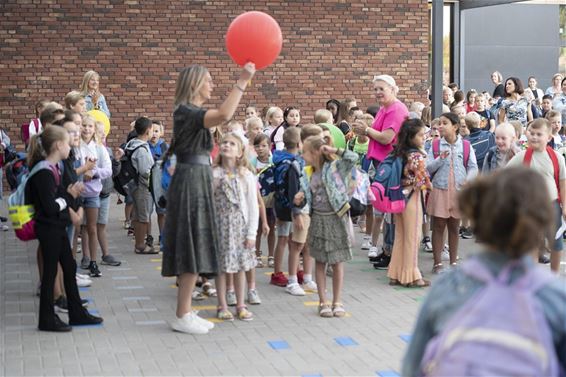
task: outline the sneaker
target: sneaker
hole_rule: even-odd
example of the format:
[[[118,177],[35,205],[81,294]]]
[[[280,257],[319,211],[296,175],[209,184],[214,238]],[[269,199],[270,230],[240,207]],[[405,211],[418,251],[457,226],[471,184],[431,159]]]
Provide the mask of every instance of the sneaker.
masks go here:
[[[549,264],[550,262],[550,258],[545,254],[540,256],[539,255],[538,262],[541,264]]]
[[[374,268],[377,269],[385,270],[388,269],[388,268],[391,258],[392,257],[384,254],[382,258],[377,262],[373,264]]]
[[[371,235],[364,234],[366,235],[363,236],[363,240],[366,241],[370,241],[371,239]]]
[[[119,266],[121,265],[121,261],[119,261],[112,256],[113,255],[107,254],[109,255],[102,256],[102,259],[101,264],[104,265],[115,266]]]
[[[8,219],[6,217],[0,216],[0,222],[7,222]]]
[[[1,224],[0,227],[1,230],[4,231],[8,231],[9,229],[9,227],[7,225],[3,224]]]
[[[368,258],[374,258],[378,257],[378,248],[375,246],[371,246],[369,249],[368,254]]]
[[[131,222],[127,220],[125,221],[124,222],[123,228],[126,230],[130,229],[131,227]]]
[[[235,306],[237,303],[237,299],[234,291],[227,291],[226,293],[226,297],[227,305],[230,306]]]
[[[366,240],[368,241],[363,242],[361,246],[361,249],[364,250],[368,250],[370,249],[372,245],[370,240]]]
[[[468,227],[468,229],[467,227],[463,233],[462,231],[461,238],[466,239],[472,239],[473,237],[474,236],[472,231],[471,228]]]
[[[127,232],[127,236],[132,236],[133,238],[134,234],[134,230],[133,227],[129,227],[131,228],[128,228]]]
[[[68,313],[68,306],[66,298],[63,296],[61,296],[54,301],[54,307],[55,311],[63,313]]]
[[[181,318],[176,318],[171,324],[172,330],[185,333],[198,335],[207,334],[209,330],[191,313],[187,313]]]
[[[277,273],[272,273],[271,277],[270,284],[282,287],[286,287],[288,283],[288,280],[283,273],[284,272],[281,272]]]
[[[42,324],[39,325],[38,328],[40,331],[61,332],[67,332],[72,331],[72,327],[60,319],[57,314],[55,314],[53,324],[47,326]]]
[[[150,247],[153,247],[154,239],[152,235],[147,235],[146,239],[145,244]]]
[[[318,288],[316,282],[312,281],[306,282],[303,284],[303,288],[305,291],[316,292],[318,291]]]
[[[294,296],[303,296],[305,295],[305,291],[302,288],[298,283],[294,283],[292,284],[288,284],[286,287],[286,292]]]
[[[371,263],[376,263],[380,261],[381,261],[386,254],[383,248],[382,247],[382,251],[378,255],[374,257],[370,257],[369,259]]]
[[[88,270],[90,268],[90,264],[91,262],[89,257],[83,256],[83,257],[81,261],[81,266],[80,264],[81,269]]]
[[[423,250],[424,251],[428,253],[432,253],[433,249],[432,244],[430,237],[426,236],[422,239],[421,243]]]
[[[248,303],[252,305],[257,305],[261,304],[261,300],[258,293],[256,289],[250,289],[248,292],[247,299]]]
[[[465,227],[460,226],[459,229],[459,236],[463,236],[462,235],[466,229]]]
[[[86,274],[82,274],[77,272],[76,275],[78,278],[82,279],[86,279],[90,280],[90,276]]]
[[[101,277],[101,273],[96,262],[92,260],[89,266],[90,273],[90,277]]]
[[[195,320],[208,330],[210,330],[214,328],[214,323],[203,318],[197,315],[199,314],[195,311],[190,312],[192,313],[188,313],[188,315],[192,316]]]
[[[257,261],[256,268],[263,268],[264,266],[263,260],[262,260],[261,256],[259,256],[257,257],[256,258]]]
[[[304,272],[305,271],[301,270],[297,272],[297,278],[298,284],[302,285],[304,282]]]
[[[269,256],[268,259],[268,268],[274,268],[274,258],[273,256]]]
[[[441,260],[444,261],[449,261],[450,259],[450,255],[449,250],[444,249],[441,254]]]
[[[92,280],[88,279],[83,279],[78,276],[76,276],[76,279],[77,287],[87,287],[91,286],[92,282]]]
[[[217,297],[217,292],[215,288],[213,288],[211,283],[209,282],[205,282],[207,283],[202,284],[202,293],[207,296],[210,297]]]
[[[81,299],[81,305],[86,308],[87,306],[88,308],[89,301],[86,299]]]
[[[192,292],[192,300],[197,301],[201,301],[206,299],[206,296],[201,292],[196,289]]]

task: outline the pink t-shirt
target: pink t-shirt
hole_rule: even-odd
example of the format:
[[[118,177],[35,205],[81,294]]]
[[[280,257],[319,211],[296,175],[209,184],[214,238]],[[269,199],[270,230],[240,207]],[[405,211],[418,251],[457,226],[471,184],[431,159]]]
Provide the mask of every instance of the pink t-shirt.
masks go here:
[[[368,149],[367,158],[383,161],[392,150],[397,141],[397,135],[403,122],[408,117],[408,109],[401,101],[397,100],[394,103],[386,107],[382,107],[377,114],[374,122],[372,125],[372,129],[382,132],[388,129],[393,129],[395,133],[395,137],[390,144],[384,145],[370,138]]]

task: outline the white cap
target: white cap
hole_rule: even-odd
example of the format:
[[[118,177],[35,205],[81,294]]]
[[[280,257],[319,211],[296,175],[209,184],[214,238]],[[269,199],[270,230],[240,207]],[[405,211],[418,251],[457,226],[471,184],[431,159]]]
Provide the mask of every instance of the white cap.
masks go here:
[[[385,82],[392,87],[397,87],[394,78],[389,75],[376,75],[373,80],[374,82],[377,81],[383,81]]]

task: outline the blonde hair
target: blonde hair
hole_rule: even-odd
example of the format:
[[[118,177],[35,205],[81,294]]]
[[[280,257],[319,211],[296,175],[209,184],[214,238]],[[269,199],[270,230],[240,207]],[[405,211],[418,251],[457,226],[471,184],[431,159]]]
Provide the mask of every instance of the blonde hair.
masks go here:
[[[96,121],[95,124],[95,133],[97,136],[96,143],[100,145],[102,144],[102,138],[101,140],[99,136],[98,138],[98,132],[100,128],[102,132],[105,136],[105,127],[103,123],[99,121]]]
[[[314,119],[315,123],[327,123],[332,124],[333,122],[333,118],[332,114],[329,110],[325,109],[320,109],[315,112]]]
[[[176,108],[182,105],[186,105],[194,102],[195,99],[205,82],[208,71],[204,66],[194,64],[182,70],[177,78],[176,85],[174,105]]]
[[[479,128],[481,122],[481,118],[479,114],[475,112],[469,112],[469,113],[465,115],[464,119],[465,123],[469,130],[470,129],[475,128]]]
[[[79,90],[83,95],[84,96],[88,95],[88,84],[91,79],[91,78],[96,77],[100,80],[100,76],[97,72],[93,70],[89,70],[84,74],[82,82]]]
[[[252,124],[256,124],[261,126],[262,130],[263,128],[263,122],[260,117],[255,116],[253,116],[245,120],[245,129],[247,130]]]
[[[308,138],[314,136],[322,136],[323,132],[322,128],[318,125],[310,124],[311,125],[306,125],[301,128],[300,135],[302,141],[303,141]]]
[[[85,98],[83,94],[84,93],[82,93],[78,91],[72,91],[68,93],[67,93],[64,99],[66,109],[70,109],[77,104],[80,100]]]
[[[283,114],[283,110],[280,108],[276,106],[274,106],[269,108],[266,114],[267,121],[270,122],[271,119],[277,111],[281,112],[282,116]],[[278,126],[280,125],[276,125],[274,126]]]
[[[96,132],[96,123],[97,123],[94,117],[93,117],[89,114],[86,114],[82,115],[82,124],[84,128],[86,122],[92,122],[94,126],[95,130],[95,131],[92,138],[94,139],[96,144],[100,144],[101,142]],[[83,143],[84,142],[81,135],[81,143]],[[91,140],[89,142],[93,140],[91,138]]]
[[[236,159],[236,167],[239,173],[242,177],[248,171],[252,172],[254,171],[246,155],[246,151],[242,137],[235,133],[231,132],[222,136],[219,144],[222,144],[225,140],[229,139],[236,140],[238,145],[238,149],[241,155],[242,156]],[[222,153],[219,153],[215,161],[215,166],[222,167],[223,163]]]
[[[312,151],[320,151],[323,145],[328,145],[328,143],[323,137],[317,136],[312,136],[304,139],[303,151],[307,150]],[[320,157],[320,161],[321,165],[327,162],[331,162],[337,159],[337,156],[334,154],[325,154],[321,152]]]

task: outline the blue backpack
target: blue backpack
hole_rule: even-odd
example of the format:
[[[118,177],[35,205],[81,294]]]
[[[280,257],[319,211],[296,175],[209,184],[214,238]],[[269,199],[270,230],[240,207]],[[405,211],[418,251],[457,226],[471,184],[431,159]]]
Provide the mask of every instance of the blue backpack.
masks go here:
[[[299,175],[301,174],[302,168],[300,163],[297,159],[293,158],[284,160],[270,167],[269,169],[273,170],[273,186],[271,186],[273,189],[275,200],[281,208],[292,208],[292,203],[290,203],[288,199],[287,186],[286,182],[289,170],[291,167],[296,170]],[[268,177],[266,177],[267,182],[269,182]],[[267,189],[271,189],[269,185]],[[264,194],[262,191],[262,197]]]

